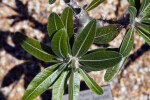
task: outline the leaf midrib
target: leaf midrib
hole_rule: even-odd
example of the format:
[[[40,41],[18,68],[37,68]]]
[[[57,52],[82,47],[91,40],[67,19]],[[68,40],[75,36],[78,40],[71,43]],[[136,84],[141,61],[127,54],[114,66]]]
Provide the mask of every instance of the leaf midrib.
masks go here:
[[[85,76],[87,80],[89,80],[93,87],[98,91],[98,90],[95,86],[94,84],[93,86],[93,84],[90,80],[88,76],[81,70],[84,75]],[[101,95],[101,92],[100,93]]]
[[[60,71],[58,70],[62,68],[67,64],[64,64],[62,65],[53,73],[49,75],[46,79],[35,88],[33,92],[30,92],[32,93],[28,96],[27,97],[27,98],[23,100],[27,100],[39,87],[40,86],[45,82],[45,80],[47,80],[53,75],[57,72]]]
[[[94,61],[92,62],[99,61],[97,62],[102,61],[103,61],[115,59],[120,58],[122,56],[113,58],[108,59],[98,60],[84,60],[80,59],[82,60],[79,59],[79,61],[84,61],[85,62],[90,61],[90,62]]]
[[[37,48],[33,46],[29,43],[24,40],[20,40],[22,41],[33,48],[41,52],[50,56],[54,56],[50,54]]]
[[[79,50],[78,51],[75,56],[76,58],[78,56],[79,52],[83,46],[83,44],[84,44],[86,40],[89,35],[89,34],[91,31],[92,26],[93,28],[94,22],[91,26],[89,31],[87,35],[84,40],[80,46]]]

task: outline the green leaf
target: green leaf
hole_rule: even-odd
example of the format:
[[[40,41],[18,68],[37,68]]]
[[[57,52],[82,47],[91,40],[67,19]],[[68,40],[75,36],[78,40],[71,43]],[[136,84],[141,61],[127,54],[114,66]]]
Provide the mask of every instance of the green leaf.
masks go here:
[[[86,9],[86,11],[92,10],[93,9],[99,5],[103,2],[107,0],[93,0],[90,4]]]
[[[80,89],[80,78],[79,73],[77,70],[76,72],[73,70],[72,70],[70,79],[69,84],[69,89],[68,87],[69,91],[68,89],[69,93],[69,100],[78,100],[79,93]]]
[[[136,28],[136,31],[144,38],[146,42],[150,45],[150,34],[148,34],[139,29]]]
[[[117,24],[112,24],[114,25],[110,25],[98,28],[96,34],[95,38],[94,43],[103,44],[105,44],[113,40],[119,33],[121,29],[121,25]]]
[[[65,28],[61,29],[57,32],[56,33],[53,38],[52,41],[52,48],[55,54],[60,57],[63,58],[67,58],[68,56],[68,50],[69,50],[67,42],[68,39],[67,34],[65,29],[63,29]]]
[[[73,49],[72,50],[73,54],[75,57],[79,57],[83,55],[87,52],[94,40],[94,39],[96,32],[96,19],[95,19],[91,21],[90,21],[79,35],[75,41],[73,45]]]
[[[141,22],[145,23],[150,24],[150,11],[149,14],[147,14],[143,19],[142,17]]]
[[[51,4],[55,3],[56,0],[49,0],[50,5]]]
[[[134,6],[137,10],[138,12],[140,7],[141,3],[140,5],[140,0],[129,0],[130,6]]]
[[[86,54],[87,54],[100,51],[119,51],[119,49],[117,48],[97,48],[99,49],[95,49],[87,52]]]
[[[130,23],[131,25],[134,24],[135,19],[137,14],[137,11],[135,7],[131,6],[130,7],[129,5],[128,10],[130,14]]]
[[[150,12],[150,0],[142,0],[142,4],[140,10],[139,16],[143,18]]]
[[[104,79],[105,81],[109,81],[113,79],[116,75],[117,74],[119,73],[123,66],[127,58],[128,57],[123,57],[125,58],[121,58],[123,59],[116,65],[112,67],[108,68],[105,74]]]
[[[61,76],[60,76],[53,86],[52,96],[52,100],[62,100],[62,97],[65,89],[65,85],[67,81],[67,77],[69,73],[69,71],[65,71],[63,72],[62,72]]]
[[[129,0],[130,6],[134,6],[135,8],[135,0]]]
[[[31,100],[35,98],[41,94],[45,91],[46,91],[46,89],[50,87],[61,73],[65,68],[66,66],[66,64],[61,64],[63,65],[57,64],[54,65],[49,67],[45,69],[37,75],[36,76],[31,82],[28,86],[25,92],[22,100]]]
[[[103,90],[91,77],[83,70],[79,68],[79,70],[83,77],[88,87],[95,93],[99,95],[102,95],[103,94]]]
[[[74,39],[74,35],[73,26],[74,26],[73,21],[73,12],[72,8],[68,7],[66,8],[65,8],[61,16],[61,18],[65,27],[66,28],[69,39],[70,41],[70,39],[73,40]]]
[[[142,25],[138,26],[138,28],[142,30],[144,32],[150,35],[150,27],[140,24]]]
[[[47,29],[49,35],[51,38],[54,34],[55,33],[62,28],[66,27],[64,26],[62,21],[59,16],[55,13],[51,13],[48,20]]]
[[[134,28],[130,28],[124,38],[120,48],[120,52],[123,56],[124,57],[128,56],[133,47],[134,43]]]
[[[95,71],[102,70],[107,68],[112,67],[119,63],[121,61],[122,57],[123,56],[119,53],[114,51],[97,51],[99,52],[94,52],[83,56],[83,57],[79,59],[79,62],[84,65],[88,67],[84,67],[86,68],[83,67],[83,68],[87,70]]]
[[[46,45],[40,42],[25,35],[18,32],[16,33],[16,37],[21,46],[28,52],[37,58],[43,61],[48,62],[58,62],[60,61],[56,60],[56,57],[51,54],[54,54],[50,47],[49,47]]]

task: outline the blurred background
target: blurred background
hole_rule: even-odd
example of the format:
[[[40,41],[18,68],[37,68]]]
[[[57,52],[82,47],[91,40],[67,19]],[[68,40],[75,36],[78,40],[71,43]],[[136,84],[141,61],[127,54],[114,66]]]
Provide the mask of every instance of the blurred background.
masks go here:
[[[48,2],[48,0],[0,0],[0,100],[20,100],[23,95],[26,88],[29,83],[37,73],[38,73],[43,69],[55,63],[46,63],[39,60],[27,53],[18,43],[15,38],[15,32],[19,31],[46,44],[50,46],[50,40],[47,33],[46,27],[48,19],[50,13],[55,12],[61,14],[63,10],[67,5],[61,0],[57,0],[55,4],[51,5]],[[98,71],[88,73],[101,85],[105,85],[110,84],[112,89],[113,97],[114,95],[114,100],[150,100],[150,46],[145,43],[144,39],[135,33],[134,47],[124,66],[123,70],[110,82],[104,82],[103,78],[104,74],[104,71]],[[88,13],[90,17],[99,19],[110,20],[114,21],[120,18],[126,10],[129,5],[127,0],[108,0],[102,4]],[[91,46],[91,50],[100,47],[119,47],[124,35],[126,30],[123,28],[119,35],[113,41],[108,44],[96,46],[95,44]],[[51,92],[51,88],[48,90],[39,97],[34,100],[50,100]],[[76,0],[82,8],[85,4],[90,4],[91,0]],[[82,86],[83,88],[85,84],[81,84]]]

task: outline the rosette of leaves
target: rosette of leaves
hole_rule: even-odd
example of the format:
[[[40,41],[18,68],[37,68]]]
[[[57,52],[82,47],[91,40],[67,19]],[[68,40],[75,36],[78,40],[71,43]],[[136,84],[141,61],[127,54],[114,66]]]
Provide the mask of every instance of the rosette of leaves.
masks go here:
[[[150,45],[150,0],[142,0],[142,3],[140,7],[140,0],[130,0],[130,8],[129,6],[128,10],[130,14],[130,23],[133,28],[135,28],[136,32],[137,30],[137,33],[141,34],[139,35],[142,36],[146,42]]]
[[[122,58],[122,54],[121,54],[117,51],[113,49],[110,49],[104,48],[101,50],[97,49],[97,50],[88,51],[93,42],[96,41],[95,37],[101,34],[97,33],[96,25],[97,23],[95,19],[91,20],[85,27],[75,40],[73,37],[74,37],[73,26],[73,13],[72,9],[68,7],[63,12],[61,16],[59,16],[55,13],[50,14],[47,27],[48,33],[51,39],[51,47],[48,46],[36,40],[24,35],[20,33],[16,33],[16,36],[19,42],[24,49],[31,54],[37,58],[43,61],[48,62],[55,62],[57,63],[53,65],[46,68],[42,71],[36,76],[35,77],[28,86],[26,90],[22,99],[25,100],[31,100],[35,98],[41,94],[45,91],[51,86],[53,85],[52,98],[54,100],[61,100],[66,86],[67,85],[67,81],[69,78],[68,92],[69,90],[69,100],[78,100],[79,93],[80,89],[80,79],[79,75],[80,73],[83,77],[85,82],[90,89],[95,93],[99,95],[103,94],[103,91],[101,87],[87,74],[86,70],[93,71],[97,71],[105,69],[110,68],[116,65],[120,62]],[[109,36],[108,35],[108,39],[113,37]],[[126,50],[122,52],[126,53]],[[104,43],[109,41],[109,40],[104,42]]]
[[[144,38],[146,42],[150,45],[150,0],[142,0],[142,5],[140,4],[140,0],[130,0],[129,3],[130,1],[130,6],[128,7],[128,11],[130,15],[130,24],[131,28],[127,31],[127,34],[126,34],[122,43],[118,51],[120,51],[120,52],[123,56],[123,57],[120,63],[119,63],[113,67],[107,69],[107,70],[104,77],[105,81],[109,81],[113,79],[114,76],[118,73],[119,73],[123,66],[123,65],[125,62],[133,46],[134,42],[134,31],[135,33],[134,29]]]

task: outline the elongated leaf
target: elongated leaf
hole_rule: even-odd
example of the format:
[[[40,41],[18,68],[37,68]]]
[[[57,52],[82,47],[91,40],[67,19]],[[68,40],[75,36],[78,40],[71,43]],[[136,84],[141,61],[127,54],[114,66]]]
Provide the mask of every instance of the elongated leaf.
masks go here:
[[[144,38],[146,42],[150,45],[150,34],[148,34],[139,29],[136,29],[137,32]]]
[[[124,57],[128,56],[133,47],[134,43],[134,29],[132,28],[130,28],[124,38],[120,48],[120,52],[123,56]]]
[[[150,0],[142,0],[142,4],[140,10],[139,16],[143,18],[150,12]]]
[[[125,58],[121,58],[123,59],[116,65],[110,68],[108,68],[105,74],[104,79],[105,81],[109,81],[113,79],[120,71],[122,69],[123,65],[125,62],[127,58],[128,57],[123,57]]]
[[[62,98],[65,88],[65,83],[67,80],[67,76],[69,72],[70,71],[66,71],[62,72],[61,76],[59,78],[55,83],[53,86],[52,96],[52,100],[62,100]]]
[[[134,6],[135,8],[135,0],[129,0],[130,6]]]
[[[22,100],[31,100],[35,98],[41,94],[45,91],[46,91],[46,89],[50,87],[56,79],[65,68],[66,64],[62,64],[60,67],[60,64],[56,64],[54,65],[49,67],[45,69],[36,76],[31,82],[27,88],[25,92]]]
[[[50,5],[51,4],[55,3],[56,0],[49,0]]]
[[[86,54],[87,54],[100,51],[117,51],[118,53],[119,49],[120,48],[97,48],[99,49],[95,49],[87,52]]]
[[[63,22],[63,24],[64,24],[67,31],[67,32],[69,39],[73,39],[74,38],[73,25],[74,27],[73,22],[73,12],[72,8],[68,7],[66,8],[65,8],[61,16],[61,18]]]
[[[73,47],[72,51],[74,56],[79,57],[83,55],[87,52],[94,40],[94,39],[96,32],[96,19],[93,20],[88,23],[88,24],[79,35],[75,41],[73,45]]]
[[[140,0],[129,0],[130,6],[134,6],[137,10],[138,12],[140,7],[141,3],[140,5]]]
[[[95,38],[94,43],[103,44],[107,43],[113,40],[119,33],[121,29],[121,25],[117,24],[112,24],[114,25],[110,25],[98,28],[96,34]]]
[[[86,71],[88,68],[88,70],[95,71],[106,69],[110,67],[112,67],[119,63],[121,61],[122,57],[123,56],[119,53],[114,51],[97,51],[99,52],[95,52],[85,55],[80,59],[79,60],[80,63],[88,67],[85,67]]]
[[[72,70],[69,84],[69,91],[68,89],[69,93],[69,100],[78,100],[79,93],[80,89],[80,80],[79,73],[77,70],[76,72],[73,70]]]
[[[67,40],[68,42],[67,38],[68,40],[66,31],[63,27],[63,29],[59,30],[54,36],[52,40],[52,48],[55,54],[60,57],[63,58],[67,58],[68,54],[68,47]]]
[[[50,47],[49,47],[46,45],[38,41],[27,36],[17,32],[16,35],[16,37],[21,46],[28,52],[37,58],[43,61],[48,62],[58,62],[60,61],[56,60],[56,57],[51,54],[54,54]]]
[[[141,19],[141,22],[145,23],[150,24],[150,11],[146,16]]]
[[[103,90],[91,77],[83,70],[79,68],[79,70],[83,77],[88,87],[95,93],[99,95],[103,94]]]
[[[90,4],[86,9],[86,11],[92,10],[93,9],[99,5],[103,2],[107,0],[93,0]]]
[[[141,24],[141,25],[137,27],[142,30],[144,32],[150,35],[150,27],[146,26],[145,26]]]
[[[135,19],[137,14],[137,11],[135,7],[131,6],[130,7],[129,5],[128,10],[130,14],[130,23],[131,25],[134,24]]]
[[[60,17],[55,13],[51,13],[48,20],[47,30],[50,37],[53,37],[51,36],[55,34],[53,33],[55,33],[60,29],[65,27],[63,24],[63,23]]]

